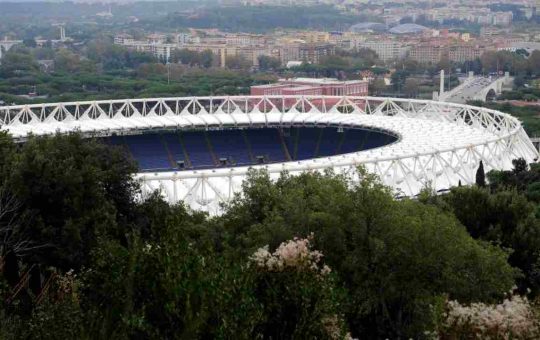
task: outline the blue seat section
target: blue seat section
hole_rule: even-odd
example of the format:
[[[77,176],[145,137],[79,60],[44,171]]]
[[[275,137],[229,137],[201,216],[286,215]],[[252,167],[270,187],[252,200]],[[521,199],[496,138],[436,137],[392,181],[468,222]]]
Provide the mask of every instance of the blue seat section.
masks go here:
[[[248,165],[253,163],[249,155],[249,151],[244,138],[240,130],[224,130],[222,131],[209,131],[208,136],[212,145],[214,153],[218,159],[221,158],[227,158],[231,160],[233,164],[240,165]]]
[[[174,162],[176,162],[180,160],[185,160],[185,156],[180,141],[178,133],[166,133],[162,135],[162,137],[167,146],[172,157]],[[187,162],[186,165],[187,167]]]
[[[182,132],[183,142],[191,162],[193,168],[210,168],[215,166],[212,156],[208,148],[204,133],[205,132],[199,131],[190,131],[186,132]]]
[[[373,132],[369,133],[369,137],[364,145],[364,149],[369,149],[376,148],[382,146],[386,144],[391,140],[390,136],[383,133]]]
[[[134,158],[138,161],[139,167],[143,170],[151,170],[170,169],[171,167],[168,156],[167,151],[161,142],[159,134],[142,134],[144,135],[125,136],[125,142]]]
[[[269,162],[280,162],[287,161],[279,138],[279,133],[277,129],[269,128],[262,128],[260,129],[252,129],[244,131],[250,143],[254,157],[261,156],[265,156]]]
[[[187,131],[183,132],[164,132],[160,134],[150,134],[119,136],[113,136],[105,138],[105,142],[110,145],[117,145],[126,149],[138,163],[141,171],[149,171],[170,170],[176,167],[169,161],[185,160],[184,150],[189,157],[192,167],[196,169],[212,168],[216,167],[214,160],[203,131]],[[337,128],[311,128],[303,127],[284,130],[284,140],[292,158],[297,147],[297,154],[295,160],[302,160],[335,155],[338,150],[340,154],[360,151],[383,146],[395,141],[395,137],[380,132],[357,129],[349,129],[343,132],[338,132]],[[208,139],[217,158],[227,158],[231,160],[231,165],[249,165],[258,162],[250,158],[249,148],[243,134],[245,134],[254,157],[264,156],[267,162],[285,162],[286,158],[280,136],[280,131],[276,128],[261,128],[259,129],[233,130],[211,131],[206,132]]]
[[[316,156],[315,154],[321,130],[320,128],[300,128],[299,131],[298,145],[297,146],[296,160],[301,160],[313,158]],[[293,151],[294,155],[294,148]]]
[[[294,150],[296,139],[297,134],[299,129],[295,128],[286,128],[288,129],[283,129],[283,137],[287,148],[292,159],[293,157],[294,159]]]
[[[335,155],[338,148],[341,140],[346,132],[338,132],[336,128],[327,128],[323,130],[322,137],[319,146],[318,153],[318,157],[331,156]]]
[[[356,152],[360,151],[365,149],[365,144],[370,136],[369,135],[369,131],[357,129],[350,129],[347,130],[345,139],[340,149],[340,153],[342,154]]]
[[[380,132],[357,129],[351,129],[347,131],[345,140],[340,149],[340,153],[347,153],[361,151],[383,146],[392,142],[395,140],[395,137]]]

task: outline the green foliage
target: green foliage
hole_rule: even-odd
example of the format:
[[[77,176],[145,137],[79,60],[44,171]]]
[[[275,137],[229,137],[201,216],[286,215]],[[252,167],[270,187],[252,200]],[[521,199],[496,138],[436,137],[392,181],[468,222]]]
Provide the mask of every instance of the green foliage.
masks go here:
[[[208,8],[196,16],[186,16],[182,13],[170,13],[164,21],[160,18],[160,24],[169,27],[217,28],[224,31],[259,32],[263,32],[275,29],[276,27],[301,29],[314,28],[329,30],[336,29],[343,29],[344,25],[349,26],[362,20],[363,16],[341,14],[334,6],[325,5],[317,6],[233,6]]]
[[[277,70],[281,65],[281,61],[277,58],[264,55],[262,55],[258,57],[259,68],[262,70]]]
[[[173,51],[171,58],[172,62],[179,63],[186,65],[192,66],[198,66],[208,68],[212,66],[214,61],[214,56],[211,50],[207,50],[200,52],[193,51],[188,49],[182,49]]]
[[[252,63],[244,57],[240,55],[235,55],[237,56],[227,56],[225,62],[227,68],[234,70],[249,70],[251,67]]]
[[[328,334],[329,323],[334,322],[335,332],[343,338],[345,326],[340,318],[343,296],[341,290],[337,288],[337,282],[335,277],[322,277],[310,271],[298,271],[290,270],[282,272],[270,272],[260,271],[256,274],[255,283],[257,299],[262,306],[262,322],[256,325],[256,332],[262,335],[266,338],[281,339],[285,338],[298,339],[314,338],[318,339],[331,338]]]
[[[13,52],[5,53],[2,58],[2,62],[0,65],[0,77],[4,78],[27,75],[31,74],[37,71],[39,67],[38,66],[37,62],[32,55],[24,52],[26,51],[17,52]]]
[[[316,248],[322,250],[329,265],[337,271],[349,292],[350,303],[346,315],[354,335],[381,334],[388,336],[413,336],[430,327],[431,313],[429,305],[446,292],[455,298],[468,301],[480,299],[487,300],[495,298],[511,287],[515,272],[505,263],[507,255],[498,248],[474,242],[454,218],[422,204],[410,201],[395,202],[388,190],[369,177],[359,185],[355,185],[340,177],[313,174],[294,177],[285,175],[274,185],[265,174],[252,174],[244,188],[244,196],[238,198],[229,208],[221,228],[230,232],[229,239],[233,248],[250,250],[267,243],[272,247],[295,235],[306,235],[312,232],[316,235]]]
[[[21,274],[33,263],[58,268],[60,274],[74,267],[78,272],[76,293],[66,294],[59,284],[54,286],[45,300],[37,306],[33,293],[24,289],[12,304],[0,306],[0,336],[7,338],[298,338],[340,338],[348,330],[357,338],[423,338],[425,331],[436,331],[446,298],[463,302],[496,302],[517,282],[522,289],[538,287],[540,230],[535,205],[528,199],[535,199],[538,167],[528,168],[516,160],[514,171],[501,174],[489,173],[490,187],[456,188],[443,197],[431,196],[426,190],[419,200],[395,200],[390,190],[362,169],[360,182],[329,172],[292,176],[285,173],[275,182],[264,172],[252,172],[243,186],[243,193],[226,206],[224,216],[210,218],[204,213],[191,211],[182,204],[169,205],[156,193],[136,202],[137,186],[130,175],[137,169],[123,153],[77,135],[31,138],[25,145],[16,147],[5,133],[0,138],[0,173],[6,192],[18,201],[14,235],[41,247],[31,247],[18,254]],[[333,271],[328,275],[302,270],[266,270],[249,260],[260,247],[278,248],[283,242],[313,234],[312,247],[324,254],[323,260]],[[0,292],[12,290],[8,281],[0,280]],[[9,244],[1,249],[21,250]]]
[[[191,95],[227,95],[244,94],[249,92],[249,86],[259,83],[261,77],[248,74],[230,72],[213,68],[214,58],[210,50],[196,54],[196,60],[185,62],[189,65],[198,65],[203,68],[187,69],[178,64],[165,65],[157,62],[152,55],[129,51],[101,40],[96,40],[89,43],[82,54],[70,49],[61,49],[56,52],[48,48],[11,50],[6,54],[0,67],[0,99],[8,103],[22,104],[40,101],[50,102],[91,100],[113,98],[190,96]],[[54,59],[54,71],[40,71],[37,59]],[[35,100],[25,96],[35,89],[41,97]],[[239,66],[245,67],[245,62]]]
[[[98,321],[103,337],[120,336],[154,338],[237,338],[244,339],[273,336],[304,339],[313,335],[324,338],[325,329],[323,322],[326,315],[337,315],[340,300],[334,279],[322,279],[313,273],[295,272],[272,273],[258,270],[247,263],[247,257],[237,259],[227,254],[217,254],[201,236],[201,215],[189,213],[182,205],[171,207],[154,195],[143,205],[144,216],[154,223],[141,231],[143,237],[132,235],[126,247],[116,242],[102,241],[93,254],[94,263],[86,278],[88,304],[98,301],[96,312],[104,310],[109,311],[108,320]]]
[[[71,136],[32,137],[25,144],[10,165],[10,172],[2,181],[24,207],[21,213],[26,218],[16,231],[19,235],[29,235],[35,245],[41,247],[41,252],[35,254],[43,264],[52,265],[66,270],[79,268],[87,262],[90,251],[96,244],[98,235],[105,234],[120,238],[124,233],[123,229],[129,222],[137,186],[131,176],[136,169],[133,163],[127,160],[125,154],[119,150],[111,150],[104,145],[86,141],[76,134]]]
[[[480,163],[476,173],[476,185],[478,185],[480,187],[485,187],[486,185],[486,181],[484,168],[483,163],[481,160]]]
[[[536,216],[537,207],[527,200],[525,196],[514,189],[506,190],[497,190],[491,194],[487,189],[477,187],[461,187],[452,189],[450,193],[442,197],[443,205],[451,210],[474,238],[484,240],[513,250],[509,258],[509,263],[523,272],[524,277],[518,280],[519,286],[522,290],[531,289],[533,294],[540,292],[539,280],[536,267],[540,254],[540,222]],[[490,182],[495,176],[494,172],[489,174]]]
[[[90,60],[101,64],[104,70],[115,70],[127,68],[135,68],[141,64],[148,63],[157,62],[156,58],[151,54],[134,51],[130,51],[123,47],[118,45],[112,44],[112,42],[103,40],[93,40],[86,45],[86,54]]]

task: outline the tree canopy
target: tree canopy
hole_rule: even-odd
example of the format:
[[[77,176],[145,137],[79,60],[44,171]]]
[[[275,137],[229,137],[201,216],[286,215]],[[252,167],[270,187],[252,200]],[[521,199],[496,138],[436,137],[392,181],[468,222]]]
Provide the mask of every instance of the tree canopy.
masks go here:
[[[0,139],[0,237],[0,256],[5,264],[0,289],[8,298],[0,303],[0,336],[4,338],[78,338],[90,333],[100,338],[314,338],[344,338],[348,332],[352,337],[379,338],[423,338],[426,332],[446,332],[439,319],[449,299],[464,303],[499,303],[516,283],[533,298],[538,294],[538,255],[540,232],[537,212],[537,169],[517,161],[513,172],[490,173],[487,187],[460,187],[441,197],[423,193],[419,199],[395,200],[390,189],[362,169],[360,182],[329,172],[294,176],[284,173],[274,182],[265,171],[252,171],[243,184],[243,193],[226,205],[223,216],[210,217],[203,213],[189,210],[182,203],[170,205],[157,193],[142,198],[132,175],[136,168],[128,155],[120,149],[76,135],[30,138],[23,146],[16,146],[5,133]],[[13,295],[11,287],[24,278],[27,271],[31,274],[29,287]],[[52,282],[43,298],[40,290],[49,277]]]

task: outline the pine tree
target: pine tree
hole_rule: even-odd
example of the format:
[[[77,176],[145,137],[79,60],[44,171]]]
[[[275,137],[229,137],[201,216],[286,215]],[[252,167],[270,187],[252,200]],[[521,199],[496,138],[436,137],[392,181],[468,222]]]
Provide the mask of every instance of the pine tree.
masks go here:
[[[478,169],[476,173],[476,185],[480,187],[484,187],[486,186],[486,182],[484,168],[483,163],[481,160]]]

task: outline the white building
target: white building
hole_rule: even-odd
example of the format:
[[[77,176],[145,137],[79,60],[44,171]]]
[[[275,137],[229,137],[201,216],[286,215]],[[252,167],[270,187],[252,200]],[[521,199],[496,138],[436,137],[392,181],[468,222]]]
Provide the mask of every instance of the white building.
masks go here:
[[[357,41],[355,45],[356,49],[368,48],[376,52],[380,59],[386,62],[386,61],[397,60],[405,58],[410,47],[398,41],[390,40],[385,41]]]

